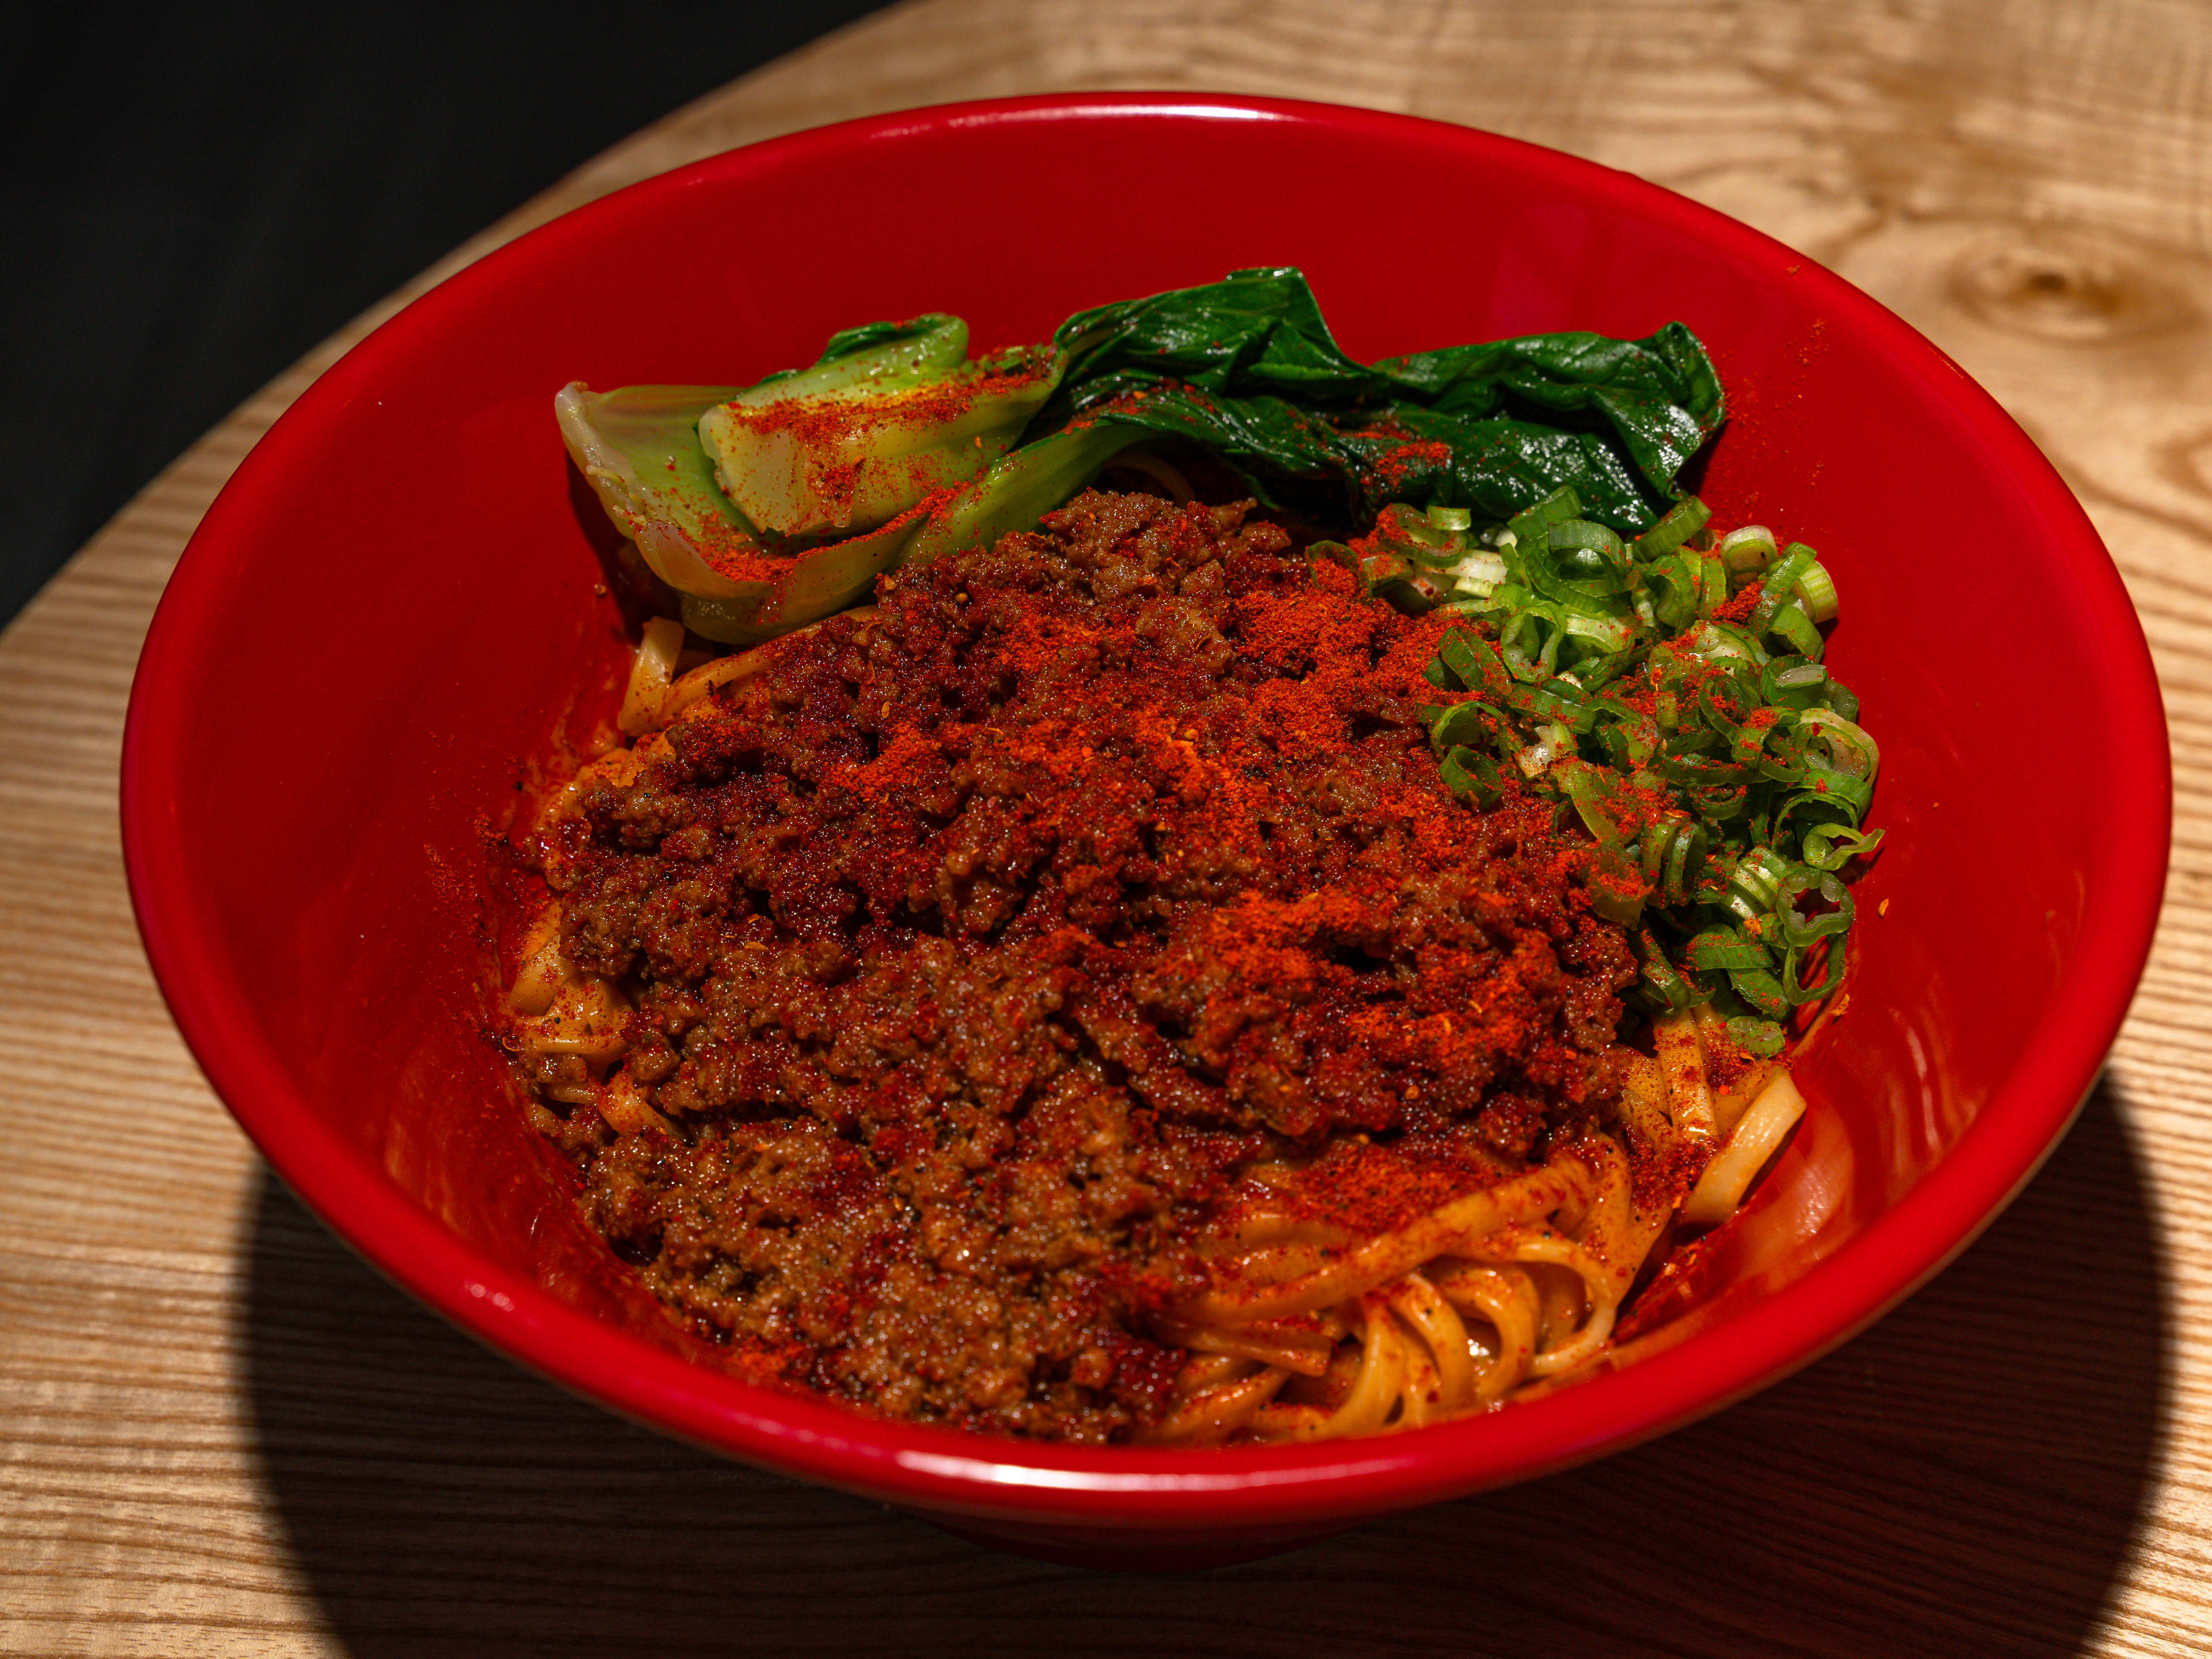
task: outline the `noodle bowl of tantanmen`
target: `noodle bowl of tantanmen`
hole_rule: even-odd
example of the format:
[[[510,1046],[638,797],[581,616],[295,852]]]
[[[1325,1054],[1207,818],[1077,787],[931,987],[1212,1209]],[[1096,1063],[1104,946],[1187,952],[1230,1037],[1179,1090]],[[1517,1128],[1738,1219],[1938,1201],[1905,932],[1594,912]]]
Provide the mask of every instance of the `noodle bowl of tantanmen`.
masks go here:
[[[1608,172],[1504,139],[1320,106],[1145,96],[1019,101],[902,116],[762,145],[623,192],[519,241],[415,304],[331,371],[273,430],[210,514],[155,619],[133,702],[124,799],[133,897],[163,991],[216,1089],[301,1195],[398,1282],[493,1345],[627,1414],[757,1462],[892,1500],[1024,1547],[1121,1556],[1251,1548],[1539,1474],[1686,1422],[1815,1357],[1869,1322],[1960,1249],[2034,1169],[2100,1066],[2139,974],[2163,876],[2167,818],[2164,731],[2141,633],[2103,548],[2051,471],[1985,396],[1902,323],[1797,255],[1696,205]],[[1630,1307],[1607,1359],[1568,1352],[1598,1298],[1523,1309],[1575,1380],[1421,1427],[1397,1401],[1346,1438],[1158,1443],[1088,1396],[997,1394],[973,1354],[872,1383],[868,1411],[730,1364],[716,1330],[751,1318],[743,1284],[687,1278],[626,1221],[651,1209],[662,1166],[617,1152],[583,1189],[497,1035],[513,1010],[516,895],[496,857],[605,746],[637,646],[613,536],[547,418],[568,383],[748,385],[870,319],[957,311],[992,344],[1041,340],[1070,312],[1262,264],[1299,266],[1362,362],[1478,339],[1584,328],[1625,339],[1686,322],[1708,348],[1733,400],[1692,483],[1717,526],[1769,523],[1818,547],[1844,598],[1826,660],[1879,738],[1883,842],[1855,885],[1848,999],[1790,1059],[1808,1107],[1735,1220]],[[981,1117],[937,1134],[942,1191],[981,1170],[1026,1187],[1009,1224],[1034,1224],[1040,1261],[1079,1248],[1110,1202],[1209,1191],[1220,1224],[1154,1253],[1175,1282],[1146,1303],[1145,1340],[1216,1356],[1230,1390],[1269,1370],[1289,1427],[1349,1397],[1282,1390],[1356,1334],[1316,1273],[1474,1193],[1515,1212],[1460,1220],[1462,1238],[1586,1227],[1604,1158],[1534,1162],[1510,1111],[1403,1112],[1409,1067],[1480,1048],[1491,1071],[1602,1096],[1605,1044],[1546,1055],[1618,988],[1617,931],[1565,929],[1541,976],[1543,1023],[1443,1029],[1471,995],[1448,971],[1385,989],[1360,939],[1384,884],[1353,848],[1300,893],[1255,894],[1226,878],[1211,917],[1157,933],[1141,973],[1089,972],[1085,1073],[1065,1065],[1053,1005],[1107,922],[988,962],[998,1021],[969,1046],[975,1070],[1028,1065],[1050,1101],[1018,1157]],[[1515,933],[1571,910],[1553,821],[1472,812],[1436,782],[1429,744],[1389,743],[1389,714],[1435,652],[1419,619],[1376,613],[1355,655],[1328,629],[1355,616],[1254,573],[1280,555],[1270,514],[1205,502],[1125,471],[1036,536],[1064,568],[1060,635],[1104,636],[1154,605],[1133,654],[1086,664],[980,754],[1014,799],[1049,773],[1067,832],[1134,837],[1134,857],[1175,855],[1135,828],[1126,799],[1137,782],[1186,813],[1188,857],[1235,842],[1243,819],[1205,813],[1224,758],[1257,799],[1399,792],[1392,892],[1473,878],[1462,861],[1472,834],[1509,958]],[[1007,639],[1042,617],[1030,575],[968,565],[896,572],[875,612],[765,651],[781,690],[726,687],[832,757],[842,736],[808,709],[861,685],[875,706],[958,702],[924,635],[997,605]],[[1255,1029],[1285,1054],[1335,1056],[1328,1100],[1242,1060],[1252,1125],[1218,1132],[1297,1139],[1318,1110],[1329,1125],[1311,1158],[1200,1138],[1176,1170],[1116,1165],[1119,1128],[1085,1092],[1143,1076],[1146,1036],[1194,1042],[1225,973]],[[1224,640],[1233,653],[1340,653],[1297,696],[1337,702],[1345,753],[1273,740],[1302,712],[1184,694],[1176,672],[1234,673],[1207,610],[1209,583],[1276,629]],[[822,1184],[854,1141],[830,1112],[688,1180],[734,1182],[772,1209],[776,1173]],[[831,861],[863,893],[870,866],[820,825],[781,845],[747,805],[768,888],[783,884],[799,917]],[[873,987],[872,1012],[823,1005],[855,1074],[896,1070],[895,988]],[[1403,1347],[1440,1352],[1444,1319],[1482,1322],[1471,1280],[1380,1310]],[[941,745],[871,754],[876,787],[921,800],[950,769]],[[608,915],[624,901],[620,858],[581,844],[566,903]],[[833,1323],[842,1278],[885,1264],[785,1262],[783,1281]],[[599,780],[603,830],[611,804],[669,815],[657,834],[697,820],[673,790],[657,804],[631,779]],[[945,202],[921,231],[901,216],[896,258],[854,203]],[[993,887],[1007,851],[978,845],[951,905],[1019,896]],[[1055,1335],[1067,1376],[1107,1377],[1132,1357]],[[908,1284],[914,1325],[956,1331],[943,1286]],[[963,1203],[929,1206],[948,1261],[975,1218]],[[754,1011],[787,1029],[804,1012],[765,975]],[[722,717],[670,718],[662,743],[699,744]],[[2036,778],[2037,836],[2013,834],[2020,779]],[[1498,1266],[1400,1243],[1443,1274]],[[1284,857],[1312,833],[1294,813],[1268,820]],[[929,973],[957,979],[990,951],[929,957]],[[1454,837],[1425,842],[1423,815],[1457,811]],[[763,940],[772,964],[805,943],[805,926]]]

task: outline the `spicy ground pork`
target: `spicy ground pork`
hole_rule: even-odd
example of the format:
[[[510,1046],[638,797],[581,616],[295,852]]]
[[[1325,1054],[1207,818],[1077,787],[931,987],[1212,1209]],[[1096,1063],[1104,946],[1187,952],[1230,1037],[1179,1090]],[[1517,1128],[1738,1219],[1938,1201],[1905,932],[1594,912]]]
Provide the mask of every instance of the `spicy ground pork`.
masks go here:
[[[842,617],[775,647],[770,671],[722,692],[669,731],[629,785],[592,782],[540,851],[572,963],[620,984],[634,1008],[618,1073],[670,1125],[617,1135],[585,1103],[538,1114],[578,1161],[588,1217],[683,1322],[787,1381],[878,1413],[934,1423],[1078,1441],[1122,1439],[1162,1414],[1184,1352],[1158,1340],[1154,1317],[1206,1283],[1202,1236],[1239,1203],[1246,1170],[1297,1170],[1304,1203],[1363,1231],[1535,1164],[1558,1138],[1580,1133],[1619,1084],[1614,1030],[1634,966],[1623,934],[1587,909],[1588,842],[1558,832],[1544,805],[1478,814],[1444,788],[1419,716],[1441,623],[1399,616],[1249,509],[1088,493],[1027,533],[885,579],[872,619]],[[547,1104],[603,1083],[574,1058],[539,1060],[533,1081]]]

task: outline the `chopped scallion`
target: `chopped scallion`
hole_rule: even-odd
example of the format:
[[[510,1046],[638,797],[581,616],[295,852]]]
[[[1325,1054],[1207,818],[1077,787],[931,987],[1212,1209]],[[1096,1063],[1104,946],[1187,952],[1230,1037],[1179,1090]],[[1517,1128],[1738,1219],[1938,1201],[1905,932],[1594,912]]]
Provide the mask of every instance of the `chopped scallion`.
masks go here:
[[[1447,630],[1427,678],[1458,700],[1422,710],[1449,788],[1485,808],[1516,791],[1553,798],[1580,821],[1593,843],[1587,899],[1594,913],[1635,930],[1640,997],[1655,1012],[1712,1003],[1741,1046],[1765,1056],[1779,1051],[1784,1019],[1838,986],[1855,910],[1838,872],[1879,848],[1881,831],[1861,830],[1881,758],[1857,720],[1858,698],[1826,667],[1820,625],[1837,613],[1836,584],[1812,548],[1753,524],[1731,532],[1702,553],[1710,514],[1695,497],[1680,503],[1632,544],[1583,514],[1571,492],[1557,491],[1503,526],[1476,531],[1458,509],[1391,509],[1415,522],[1402,539],[1407,580],[1434,580],[1451,612],[1473,622]],[[1731,592],[1764,583],[1744,613],[1724,611]]]

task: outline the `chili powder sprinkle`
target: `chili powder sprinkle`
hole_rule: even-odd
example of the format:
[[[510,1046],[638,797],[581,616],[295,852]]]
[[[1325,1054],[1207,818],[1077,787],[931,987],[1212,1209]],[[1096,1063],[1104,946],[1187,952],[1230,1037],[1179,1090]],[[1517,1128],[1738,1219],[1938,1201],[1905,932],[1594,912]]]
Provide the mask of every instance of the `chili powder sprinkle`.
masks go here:
[[[1184,1352],[1157,1338],[1150,1319],[1207,1282],[1200,1242],[1260,1192],[1357,1232],[1396,1224],[1456,1192],[1535,1166],[1553,1142],[1581,1134],[1620,1085],[1614,1033],[1634,963],[1621,932],[1589,910],[1589,847],[1529,800],[1477,814],[1443,787],[1419,714],[1443,622],[1400,616],[1251,510],[1087,492],[1030,532],[885,579],[872,619],[838,618],[778,645],[771,666],[673,727],[629,784],[592,783],[544,854],[569,960],[629,994],[627,1079],[672,1127],[618,1137],[584,1106],[560,1122],[589,1218],[677,1316],[747,1365],[878,1413],[993,1431],[1090,1442],[1123,1438],[1164,1412]],[[546,1057],[538,1086],[557,1087],[581,1062]]]

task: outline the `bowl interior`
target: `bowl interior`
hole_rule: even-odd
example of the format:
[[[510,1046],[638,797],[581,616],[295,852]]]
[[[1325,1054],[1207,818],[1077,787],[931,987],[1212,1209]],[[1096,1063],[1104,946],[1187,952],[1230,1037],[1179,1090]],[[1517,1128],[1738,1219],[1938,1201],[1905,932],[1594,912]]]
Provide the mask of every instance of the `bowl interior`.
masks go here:
[[[1878,307],[1774,242],[1628,177],[1482,134],[1313,106],[1100,97],[970,107],[854,124],[720,157],[572,214],[454,278],[352,352],[277,425],[206,519],[164,601],[135,692],[125,773],[126,847],[155,969],[207,1073],[287,1180],[355,1246],[436,1307],[556,1378],[683,1434],[820,1478],[943,1509],[1157,1526],[1257,1513],[1349,1515],[1534,1473],[1654,1431],[1771,1379],[1869,1319],[1955,1251],[2031,1170],[2093,1080],[2140,969],[2164,867],[2166,764],[2155,688],[2133,611],[2081,512],[2017,429],[1942,356]],[[603,580],[597,510],[572,478],[550,410],[563,383],[741,382],[811,357],[837,327],[934,309],[966,315],[980,347],[1041,338],[1073,309],[1276,262],[1304,266],[1345,347],[1358,357],[1570,327],[1638,336],[1679,318],[1713,349],[1735,408],[1701,485],[1722,520],[1759,520],[1819,547],[1844,595],[1830,662],[1858,692],[1885,758],[1874,817],[1890,840],[1858,897],[1867,914],[1847,1008],[1803,1073],[1815,1110],[1702,1288],[1705,1309],[1632,1370],[1493,1417],[1356,1446],[1189,1455],[1012,1447],[879,1425],[750,1390],[702,1365],[611,1268],[524,1121],[481,1029],[490,896],[485,850],[561,725],[605,712],[629,647]]]

